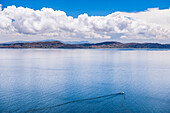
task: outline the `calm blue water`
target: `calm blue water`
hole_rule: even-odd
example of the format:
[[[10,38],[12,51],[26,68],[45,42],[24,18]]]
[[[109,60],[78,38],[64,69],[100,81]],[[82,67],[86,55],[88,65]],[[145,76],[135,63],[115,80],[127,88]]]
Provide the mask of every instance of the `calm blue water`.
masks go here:
[[[0,113],[21,113],[29,111],[33,109],[44,108],[33,112],[48,113],[54,113],[58,112],[65,113],[85,113],[89,112],[93,113],[97,112],[98,113],[127,112],[140,113],[138,112],[147,113],[151,112],[158,113],[166,113],[170,112],[170,50],[150,50],[140,49],[142,50],[124,49],[0,49]],[[48,108],[49,106],[53,106],[70,101],[99,96],[117,93],[122,91],[126,92],[125,95],[117,95],[110,97],[102,98],[94,100],[89,100],[75,103],[71,103],[63,106]]]

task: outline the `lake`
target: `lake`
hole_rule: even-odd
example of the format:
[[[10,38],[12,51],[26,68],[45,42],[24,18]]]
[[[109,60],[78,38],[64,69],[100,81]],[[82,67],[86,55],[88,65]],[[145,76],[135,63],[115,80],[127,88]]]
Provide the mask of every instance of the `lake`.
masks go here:
[[[117,112],[125,113],[129,112],[134,113],[147,113],[151,112],[156,113],[166,113],[170,112],[170,50],[152,49],[0,49],[0,113],[22,113],[26,112],[49,113],[92,113],[110,113]],[[101,96],[113,94],[115,95],[111,96],[89,100],[80,101],[71,103],[72,101]],[[124,90],[125,95],[118,94]],[[58,104],[66,103],[70,102],[70,103],[58,106]]]

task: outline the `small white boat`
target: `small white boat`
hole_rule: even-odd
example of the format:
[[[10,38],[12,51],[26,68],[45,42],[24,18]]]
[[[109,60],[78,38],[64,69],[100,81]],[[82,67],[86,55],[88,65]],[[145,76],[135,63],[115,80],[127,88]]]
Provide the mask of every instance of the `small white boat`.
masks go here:
[[[121,93],[122,94],[124,94],[123,90]]]

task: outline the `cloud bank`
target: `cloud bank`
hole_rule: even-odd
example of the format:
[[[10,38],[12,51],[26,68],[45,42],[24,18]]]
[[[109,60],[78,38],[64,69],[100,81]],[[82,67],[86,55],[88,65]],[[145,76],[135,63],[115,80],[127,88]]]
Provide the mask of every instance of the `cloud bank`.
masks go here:
[[[68,38],[73,39],[79,38],[86,39],[108,39],[112,38],[112,39],[116,38],[125,39],[142,39],[146,40],[150,39],[161,40],[170,40],[170,9],[158,10],[160,9],[149,9],[145,11],[141,12],[134,13],[120,12],[115,12],[106,16],[88,16],[88,14],[82,14],[77,17],[79,18],[74,18],[71,16],[67,16],[65,12],[58,10],[54,10],[50,8],[43,8],[40,10],[35,10],[28,8],[12,6],[7,7],[2,10],[2,5],[0,5],[0,41],[7,37],[10,39],[9,37],[13,38],[22,36],[27,38],[32,37],[55,37],[55,39],[61,38],[64,39]]]

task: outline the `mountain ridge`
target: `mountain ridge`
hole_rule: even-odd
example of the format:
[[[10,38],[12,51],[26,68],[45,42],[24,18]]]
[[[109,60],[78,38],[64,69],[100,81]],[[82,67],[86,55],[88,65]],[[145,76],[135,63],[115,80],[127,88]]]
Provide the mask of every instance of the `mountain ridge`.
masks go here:
[[[110,41],[95,43],[91,43],[75,44],[68,44],[58,41],[40,41],[38,42],[26,42],[12,43],[4,44],[0,44],[0,48],[74,48],[72,49],[81,48],[157,48],[170,49],[170,44],[151,43],[123,43],[115,41]]]

